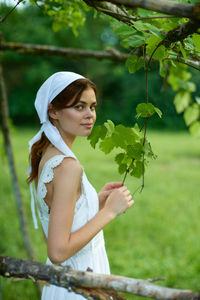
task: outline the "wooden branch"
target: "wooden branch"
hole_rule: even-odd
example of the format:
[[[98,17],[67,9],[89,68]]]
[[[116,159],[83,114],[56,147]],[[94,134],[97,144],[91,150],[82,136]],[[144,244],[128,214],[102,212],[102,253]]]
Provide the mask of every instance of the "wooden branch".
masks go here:
[[[125,60],[132,55],[143,56],[143,52],[138,49],[132,53],[122,53],[115,49],[112,49],[104,51],[86,50],[82,49],[66,48],[61,48],[53,46],[44,45],[26,44],[17,43],[11,42],[0,42],[0,50],[5,51],[13,51],[17,52],[21,54],[44,55],[49,55],[61,56],[67,58],[91,58],[90,55],[92,51],[92,58],[99,59],[107,59],[120,62]],[[180,56],[176,57],[172,57],[167,60],[174,60],[181,63],[186,64],[191,67],[200,71],[200,58],[195,56],[195,60],[188,57],[186,61]],[[149,58],[147,55],[146,57],[147,61]]]
[[[23,0],[18,0],[18,2],[16,4],[8,13],[2,20],[0,16],[0,24],[4,22],[5,22],[8,17],[16,8],[22,1],[23,3]]]
[[[25,260],[2,256],[0,256],[0,276],[9,277],[28,278],[34,280],[41,280],[59,286],[67,288],[69,291],[73,291],[85,296],[85,290],[89,293],[88,299],[105,299],[103,298],[91,298],[92,294],[89,292],[92,287],[94,293],[98,289],[110,290],[119,291],[155,299],[178,300],[200,300],[200,293],[187,290],[174,289],[155,285],[146,280],[137,279],[119,276],[111,275],[96,274],[92,272],[86,272],[74,270],[67,266],[64,267],[56,265],[47,265],[36,262],[32,262]],[[120,298],[112,298],[116,300]]]
[[[14,192],[17,207],[20,226],[21,231],[24,244],[27,255],[29,259],[33,260],[34,256],[30,241],[28,234],[27,224],[26,224],[23,207],[22,198],[21,196],[19,184],[16,172],[11,142],[9,127],[8,121],[9,119],[8,105],[6,89],[5,83],[3,75],[3,72],[1,62],[0,64],[0,93],[1,91],[0,98],[0,111],[2,130],[6,152],[9,164]],[[40,289],[38,285],[36,285],[36,289],[38,294],[38,297],[40,297]]]
[[[131,54],[122,53],[115,49],[111,49],[104,51],[86,50],[82,49],[68,48],[58,47],[45,45],[29,44],[24,44],[12,42],[5,42],[1,41],[0,44],[0,50],[6,50],[15,51],[21,54],[45,55],[50,55],[61,56],[67,58],[93,58],[101,60],[102,59],[107,59],[120,62],[126,60],[130,55]]]
[[[195,6],[187,3],[183,3],[165,0],[108,0],[105,2],[110,2],[114,4],[118,4],[123,5],[127,8],[137,8],[137,7],[157,12],[159,12],[180,17],[185,17],[195,19],[200,19],[199,12],[198,7],[199,9],[199,3],[195,3],[197,4]],[[103,0],[94,0],[97,2],[101,2]]]
[[[96,9],[96,10],[112,17],[129,25],[134,25],[130,22],[136,20],[136,18],[130,15],[117,5],[107,2],[103,2],[88,0],[83,0],[87,5],[92,7]]]
[[[138,56],[143,56],[142,51],[136,50],[133,54],[127,53],[122,53],[115,49],[111,49],[106,51],[101,51],[89,50],[69,48],[63,48],[52,46],[45,45],[25,44],[10,42],[0,42],[0,50],[4,51],[8,50],[9,51],[15,51],[21,54],[45,55],[50,55],[61,56],[75,58],[89,58],[92,51],[92,58],[101,59],[108,59],[116,61],[125,61],[129,57],[134,54]],[[184,63],[191,67],[195,69],[200,70],[200,58],[196,56],[196,60],[189,58],[185,62],[183,57],[173,57],[169,60],[174,60],[179,62]],[[173,36],[172,32],[169,34]],[[168,41],[166,37],[166,44]],[[145,58],[148,59],[148,57]]]
[[[87,299],[106,300],[114,299],[119,300],[124,300],[126,299],[115,291],[107,289],[95,287],[88,288],[87,284],[85,285],[81,283],[87,281],[87,278],[85,278],[85,274],[94,274],[91,272],[74,271],[68,266],[64,267],[56,265],[47,265],[36,262],[32,262],[24,260],[7,257],[0,256],[0,275],[7,277],[14,277],[18,280],[23,279],[30,279],[34,282],[38,281],[42,281],[42,283],[47,285],[52,284],[62,287],[64,287],[70,292],[74,292],[81,295]]]

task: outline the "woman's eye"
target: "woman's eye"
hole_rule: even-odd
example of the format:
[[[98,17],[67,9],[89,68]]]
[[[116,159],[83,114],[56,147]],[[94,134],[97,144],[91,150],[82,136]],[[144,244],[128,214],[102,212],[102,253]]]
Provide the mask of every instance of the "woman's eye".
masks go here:
[[[78,110],[82,110],[83,109],[83,105],[78,105],[74,107]]]
[[[93,111],[96,109],[96,106],[94,105],[89,108]]]

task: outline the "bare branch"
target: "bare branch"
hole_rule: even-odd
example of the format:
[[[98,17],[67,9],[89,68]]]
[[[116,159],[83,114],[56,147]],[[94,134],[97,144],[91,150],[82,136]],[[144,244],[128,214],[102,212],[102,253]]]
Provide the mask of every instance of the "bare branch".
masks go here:
[[[31,44],[24,44],[12,42],[3,42],[3,40],[0,44],[0,50],[7,50],[16,51],[22,54],[46,55],[49,55],[62,56],[66,58],[86,58],[105,59],[109,59],[115,61],[123,61],[127,59],[130,55],[131,54],[122,53],[115,49],[111,49],[104,51],[85,50],[83,49],[67,48],[59,47],[43,45]]]
[[[136,21],[134,17],[130,15],[121,8],[114,4],[106,2],[93,1],[89,0],[83,0],[87,5],[93,7],[98,11],[110,16],[118,20],[118,21],[122,21],[127,24],[130,25],[134,25],[130,22],[132,21]]]
[[[135,17],[129,14],[123,9],[119,7],[116,5],[106,2],[99,3],[96,1],[84,0],[86,4],[93,7],[100,12],[101,12],[117,19],[117,20],[122,21],[130,25],[135,25],[129,22],[132,21],[136,22],[135,21],[152,19],[171,18],[178,18],[175,16],[170,16],[172,15],[166,16],[158,16],[140,17]]]
[[[173,15],[179,17],[184,17],[196,19],[199,19],[199,15],[197,12],[196,6],[197,8],[199,5],[198,3],[194,6],[190,4],[171,1],[165,0],[108,0],[105,2],[110,2],[114,4],[118,4],[123,5],[128,8],[136,8],[138,7],[157,12],[166,13],[164,14]],[[96,2],[102,2],[102,0],[96,0]]]
[[[91,297],[86,299],[98,299],[96,298],[92,298],[91,288],[93,289],[93,293],[98,288],[100,292],[103,289],[108,291],[112,290],[116,291],[120,291],[132,294],[156,299],[177,300],[199,300],[200,294],[187,290],[174,289],[160,286],[153,284],[146,280],[137,279],[119,276],[111,275],[96,274],[92,272],[85,272],[71,269],[67,266],[46,265],[41,263],[12,258],[10,257],[0,256],[0,274],[6,277],[33,278],[31,279],[45,281],[51,284],[67,288],[67,289],[83,295],[86,290]],[[114,296],[113,299],[121,299]],[[99,298],[100,299],[110,299],[108,298]]]
[[[0,19],[0,24],[4,22],[5,22],[5,21],[8,17],[16,8],[22,1],[23,3],[23,0],[19,0],[16,4],[8,13],[3,19]]]

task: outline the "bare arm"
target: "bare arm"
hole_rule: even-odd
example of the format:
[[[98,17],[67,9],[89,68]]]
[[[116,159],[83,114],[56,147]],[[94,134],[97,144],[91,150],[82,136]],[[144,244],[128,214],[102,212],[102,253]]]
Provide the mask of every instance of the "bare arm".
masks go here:
[[[121,213],[133,204],[133,201],[130,193],[125,186],[115,190],[108,198],[104,207],[84,226],[75,232],[71,233],[71,229],[73,221],[74,211],[78,195],[77,193],[80,182],[82,170],[81,166],[73,159],[66,158],[59,167],[55,169],[53,198],[50,216],[48,238],[48,255],[53,263],[59,263],[67,259],[73,255],[86,245],[97,233],[119,214]]]

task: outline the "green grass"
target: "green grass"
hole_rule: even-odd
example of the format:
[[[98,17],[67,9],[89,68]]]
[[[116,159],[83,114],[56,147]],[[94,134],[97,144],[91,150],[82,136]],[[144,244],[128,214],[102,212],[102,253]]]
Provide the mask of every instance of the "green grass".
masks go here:
[[[114,220],[104,230],[105,240],[112,273],[125,276],[144,279],[160,277],[164,277],[166,280],[156,283],[165,286],[184,289],[200,290],[200,223],[199,219],[200,203],[200,141],[192,137],[188,133],[150,132],[149,137],[154,151],[158,156],[157,160],[151,161],[145,176],[145,187],[142,194],[135,193],[135,204],[131,209]],[[21,258],[26,258],[17,217],[15,201],[13,195],[10,175],[6,157],[1,155],[0,190],[1,203],[0,216],[0,254]],[[13,134],[12,138],[17,170],[32,242],[37,260],[45,263],[46,255],[46,249],[42,237],[41,230],[34,230],[31,215],[29,190],[25,182],[27,165],[27,153],[28,149],[27,142],[33,135],[33,130],[17,129]],[[107,156],[98,150],[92,149],[85,138],[79,138],[74,144],[73,149],[82,164],[89,179],[98,191],[106,182],[122,180],[122,176],[117,173],[117,167],[114,162],[112,154]],[[3,299],[10,300],[21,299],[36,299],[35,292],[31,281],[25,281],[14,283],[9,279],[2,278],[1,283],[3,291]],[[128,177],[126,184],[133,193],[141,183],[141,180]],[[146,299],[129,294],[126,299]]]

